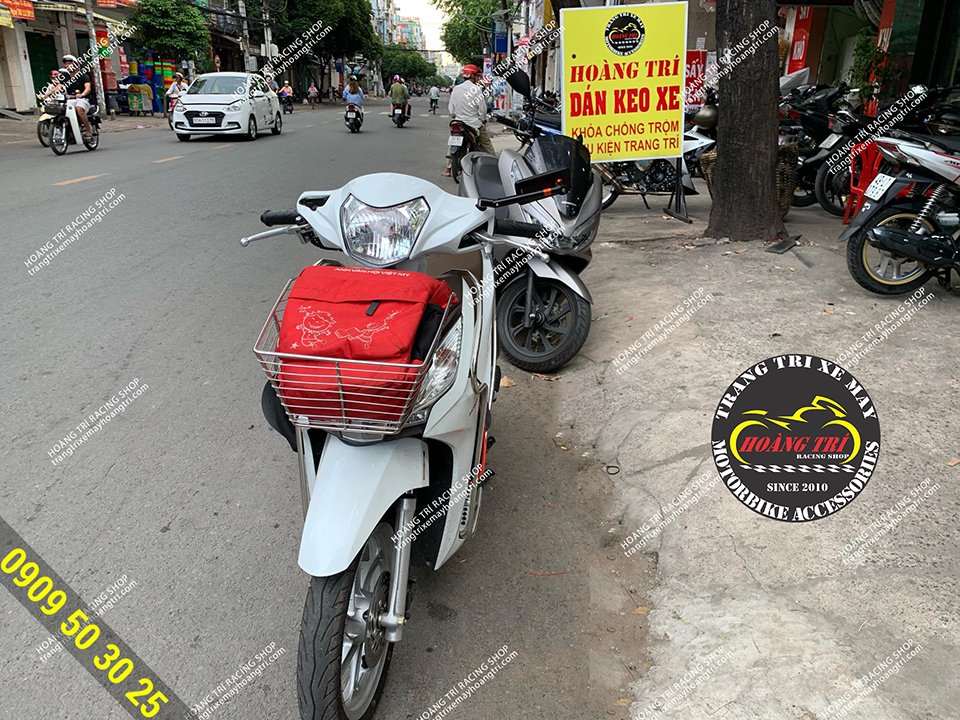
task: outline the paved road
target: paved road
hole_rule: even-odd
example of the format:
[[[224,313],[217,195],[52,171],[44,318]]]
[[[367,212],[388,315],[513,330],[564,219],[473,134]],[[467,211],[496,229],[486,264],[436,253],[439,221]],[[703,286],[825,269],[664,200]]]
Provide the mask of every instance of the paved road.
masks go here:
[[[103,617],[189,705],[195,703],[271,642],[286,652],[213,717],[296,719],[295,664],[305,578],[297,566],[300,501],[293,454],[265,424],[259,412],[260,372],[250,348],[282,283],[317,256],[288,237],[241,250],[236,239],[257,229],[261,209],[290,207],[301,190],[334,188],[360,173],[399,170],[441,183],[446,118],[424,116],[426,100],[416,102],[414,122],[398,131],[374,105],[360,136],[345,132],[338,109],[288,115],[282,136],[263,135],[254,143],[220,137],[181,143],[163,129],[107,133],[95,154],[72,148],[64,158],[27,143],[2,147],[0,281],[3,435],[0,513],[75,590],[92,599],[124,575],[137,585]],[[634,609],[632,569],[614,583],[600,564],[607,556],[607,480],[573,443],[559,438],[551,384],[514,372],[517,385],[503,391],[494,429],[500,441],[491,457],[498,475],[490,487],[479,537],[440,573],[420,577],[406,640],[398,649],[380,718],[415,718],[504,644],[519,655],[493,682],[456,710],[458,719],[522,716],[555,720],[627,716],[620,697],[632,671],[609,650],[626,642],[605,614]],[[0,718],[121,718],[125,713],[73,659],[61,653],[44,661],[37,651],[46,634],[9,593],[0,590]],[[127,385],[146,388],[123,412],[55,467],[49,454],[65,435]],[[25,260],[107,193],[117,205],[45,267],[30,275]]]

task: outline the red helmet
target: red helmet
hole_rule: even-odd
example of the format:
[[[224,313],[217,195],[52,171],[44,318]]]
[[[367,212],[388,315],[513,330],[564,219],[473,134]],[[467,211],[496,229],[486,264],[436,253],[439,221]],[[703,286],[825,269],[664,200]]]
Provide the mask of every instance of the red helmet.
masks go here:
[[[463,67],[462,71],[462,75],[468,78],[474,75],[481,74],[480,69],[476,65],[472,64],[468,64]]]

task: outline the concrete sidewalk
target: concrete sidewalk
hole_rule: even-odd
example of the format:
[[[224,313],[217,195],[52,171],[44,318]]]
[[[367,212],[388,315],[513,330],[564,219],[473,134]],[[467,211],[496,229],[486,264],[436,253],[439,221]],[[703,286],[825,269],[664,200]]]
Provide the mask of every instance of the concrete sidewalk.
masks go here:
[[[807,720],[927,720],[956,717],[960,699],[958,683],[960,542],[956,533],[959,467],[949,465],[960,453],[954,433],[960,414],[954,405],[929,402],[957,389],[960,347],[955,328],[959,296],[930,282],[933,300],[850,369],[868,390],[878,409],[883,437],[880,462],[868,487],[846,510],[821,521],[799,524],[770,521],[743,507],[719,481],[627,561],[655,565],[655,578],[639,601],[645,608],[622,616],[623,626],[649,629],[647,653],[622,650],[621,665],[640,669],[619,679],[632,685],[632,718]],[[782,255],[767,253],[760,242],[717,245],[692,241],[687,226],[644,209],[638,198],[621,198],[603,218],[591,265],[582,276],[594,295],[593,322],[587,345],[550,387],[562,397],[560,422],[611,476],[620,502],[609,549],[622,562],[621,542],[703,476],[716,478],[709,445],[713,413],[726,386],[747,366],[783,352],[803,352],[834,360],[903,300],[867,294],[846,271],[845,249],[835,244],[841,222],[817,208],[791,209],[787,228],[803,235],[803,244]],[[635,364],[619,373],[615,358],[677,305],[701,290],[713,298]],[[844,564],[844,547],[922,482],[938,487],[910,514],[870,540],[868,553]],[[923,648],[891,672],[888,659],[905,644]],[[689,209],[701,224],[708,214],[708,198],[693,198]],[[623,572],[611,561],[600,573],[613,578]],[[590,668],[592,679],[609,674],[609,664]]]

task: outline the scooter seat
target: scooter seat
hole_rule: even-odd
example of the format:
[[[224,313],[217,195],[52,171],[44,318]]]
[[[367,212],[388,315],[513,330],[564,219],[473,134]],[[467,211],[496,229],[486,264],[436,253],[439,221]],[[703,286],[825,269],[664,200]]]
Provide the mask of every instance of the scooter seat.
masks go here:
[[[929,138],[929,142],[941,147],[952,154],[956,154],[960,153],[960,136],[952,135],[941,135],[937,134]]]

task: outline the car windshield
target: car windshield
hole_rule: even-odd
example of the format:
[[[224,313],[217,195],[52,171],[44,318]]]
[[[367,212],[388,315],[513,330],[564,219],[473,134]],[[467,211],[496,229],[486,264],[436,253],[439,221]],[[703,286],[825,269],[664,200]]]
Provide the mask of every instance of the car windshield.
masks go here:
[[[234,76],[201,76],[195,80],[188,90],[188,94],[218,94],[228,95],[243,92],[246,86],[246,82],[245,78]]]

